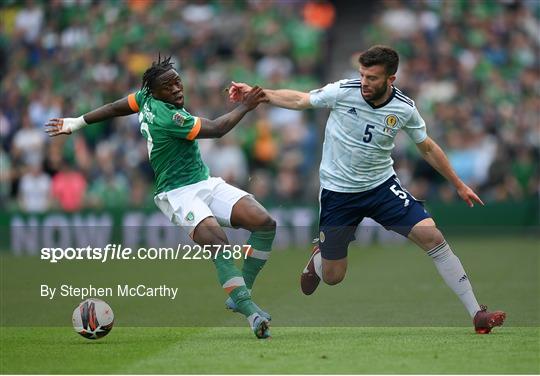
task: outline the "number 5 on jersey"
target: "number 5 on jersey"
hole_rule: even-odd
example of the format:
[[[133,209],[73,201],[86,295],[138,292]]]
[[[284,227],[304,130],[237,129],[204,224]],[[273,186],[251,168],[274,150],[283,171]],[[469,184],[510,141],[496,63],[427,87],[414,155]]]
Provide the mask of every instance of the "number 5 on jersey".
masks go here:
[[[371,142],[373,134],[371,133],[371,129],[374,129],[375,127],[374,125],[368,124],[367,123],[365,130],[363,140],[366,144],[367,143]]]

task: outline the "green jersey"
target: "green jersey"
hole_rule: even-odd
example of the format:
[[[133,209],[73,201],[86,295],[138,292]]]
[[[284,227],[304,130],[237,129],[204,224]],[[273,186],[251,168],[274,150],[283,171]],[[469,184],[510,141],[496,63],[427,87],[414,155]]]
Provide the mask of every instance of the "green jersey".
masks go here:
[[[154,171],[156,182],[156,194],[199,182],[209,178],[209,170],[202,160],[198,144],[195,139],[200,130],[201,124],[200,118],[192,116],[186,110],[156,99],[142,90],[128,96],[128,101],[131,109],[139,113],[140,131],[146,139],[150,163]]]

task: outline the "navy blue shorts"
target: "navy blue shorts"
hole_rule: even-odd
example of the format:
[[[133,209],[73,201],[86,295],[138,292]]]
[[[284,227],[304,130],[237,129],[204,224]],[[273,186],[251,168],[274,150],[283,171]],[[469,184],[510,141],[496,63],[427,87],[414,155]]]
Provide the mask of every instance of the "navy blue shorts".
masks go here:
[[[346,257],[349,243],[353,240],[358,224],[366,217],[370,217],[386,228],[407,237],[414,225],[430,216],[421,202],[417,200],[408,192],[401,187],[398,179],[394,176],[375,188],[364,192],[354,193],[345,193],[335,192],[323,189],[320,196],[319,241],[322,257],[329,260],[337,260]]]

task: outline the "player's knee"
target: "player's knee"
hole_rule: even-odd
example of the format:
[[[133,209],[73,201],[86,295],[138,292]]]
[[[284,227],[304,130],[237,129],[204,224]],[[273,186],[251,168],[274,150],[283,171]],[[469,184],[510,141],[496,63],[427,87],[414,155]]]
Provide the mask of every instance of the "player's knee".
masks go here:
[[[276,228],[276,224],[277,225],[275,220],[269,213],[265,212],[264,214],[259,215],[256,219],[254,224],[257,230],[260,231],[268,231],[275,232]]]
[[[345,275],[345,271],[339,270],[323,270],[323,280],[326,284],[330,285],[334,285],[338,284],[344,279]]]
[[[268,229],[267,230],[275,232],[277,224],[276,220],[271,216],[267,213],[265,217],[264,218],[264,224],[263,226]]]
[[[264,260],[267,260],[270,254],[275,237],[276,231],[276,221],[268,214],[258,222],[252,224],[251,235],[248,240],[248,244],[258,253],[253,254],[252,257],[260,258]]]
[[[218,234],[208,234],[208,236],[203,239],[201,243],[205,245],[210,245],[215,246],[219,249],[223,248],[224,246],[229,244],[227,238]]]
[[[437,246],[444,242],[444,238],[441,232],[435,227],[434,227],[425,233],[423,241],[425,249],[432,249]]]
[[[200,245],[208,245],[223,246],[229,243],[226,234],[217,226],[202,226],[200,225],[195,228],[192,237],[195,242]]]

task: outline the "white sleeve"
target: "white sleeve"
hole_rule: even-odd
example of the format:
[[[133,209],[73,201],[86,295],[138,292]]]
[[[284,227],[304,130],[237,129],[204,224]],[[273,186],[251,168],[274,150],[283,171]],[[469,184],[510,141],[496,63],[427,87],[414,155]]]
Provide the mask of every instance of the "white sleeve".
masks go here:
[[[328,84],[322,88],[310,91],[310,101],[311,105],[315,108],[334,108],[336,104],[339,91],[340,87],[340,81]]]
[[[404,129],[410,138],[417,144],[423,142],[427,137],[426,125],[424,120],[419,113],[415,106],[411,115],[404,127]]]

